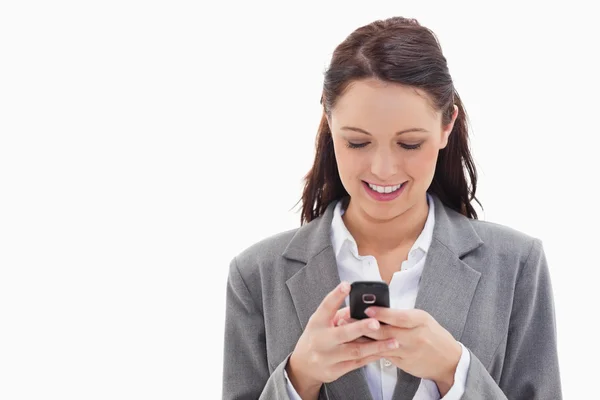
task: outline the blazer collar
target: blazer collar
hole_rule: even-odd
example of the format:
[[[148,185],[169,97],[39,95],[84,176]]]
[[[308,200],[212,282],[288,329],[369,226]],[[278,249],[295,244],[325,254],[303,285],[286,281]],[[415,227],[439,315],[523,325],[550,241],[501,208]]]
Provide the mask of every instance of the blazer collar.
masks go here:
[[[358,253],[357,243],[344,222],[342,217],[345,212],[345,206],[342,201],[338,201],[334,208],[333,213],[331,227],[331,239],[336,259],[338,259],[340,253],[345,246],[351,247],[346,251],[351,251],[356,257]],[[429,211],[423,228],[412,246],[408,256],[411,257],[411,253],[419,248],[425,255],[429,249],[433,233],[433,228],[435,225],[435,204],[430,194],[427,192],[427,201],[429,205]],[[414,263],[403,267],[403,271],[414,267]]]
[[[431,244],[427,254],[420,282],[415,308],[424,310],[430,314],[458,340],[462,335],[468,311],[481,274],[461,260],[463,256],[483,244],[468,218],[444,205],[436,195],[430,194],[434,201],[435,223]],[[298,318],[303,329],[323,298],[339,284],[340,280],[330,236],[333,213],[336,202],[332,201],[322,216],[299,228],[283,253],[285,258],[302,262],[304,266],[289,278],[286,283],[292,297]],[[324,386],[335,399],[372,399],[362,368],[351,372]],[[398,378],[393,398],[395,400],[413,398],[421,380],[398,368]]]
[[[471,225],[468,218],[444,205],[436,194],[429,194],[434,202],[435,225],[432,238],[442,243],[452,252],[460,257],[484,243]],[[331,243],[330,235],[334,209],[338,201],[332,201],[326,209],[323,215],[299,228],[282,255],[289,259],[306,262],[332,244]],[[342,201],[348,201],[346,196]]]

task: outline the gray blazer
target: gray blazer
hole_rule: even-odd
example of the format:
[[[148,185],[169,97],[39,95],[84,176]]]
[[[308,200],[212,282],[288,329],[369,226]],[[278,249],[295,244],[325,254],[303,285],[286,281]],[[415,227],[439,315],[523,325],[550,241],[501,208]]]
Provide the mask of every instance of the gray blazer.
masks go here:
[[[541,240],[502,225],[468,218],[445,206],[436,195],[432,195],[435,202],[435,223],[432,242],[426,258],[415,307],[427,311],[458,340],[469,349],[471,359],[463,400],[501,399],[546,400],[562,399],[557,348],[557,336],[552,286],[546,258]],[[330,236],[334,201],[322,216],[299,228],[278,234],[250,246],[231,261],[227,284],[222,399],[288,399],[283,371],[288,359],[308,320],[326,294],[340,282]],[[357,369],[322,387],[319,399],[358,400],[372,399],[362,369]],[[397,368],[398,379],[393,400],[412,399],[421,380]]]

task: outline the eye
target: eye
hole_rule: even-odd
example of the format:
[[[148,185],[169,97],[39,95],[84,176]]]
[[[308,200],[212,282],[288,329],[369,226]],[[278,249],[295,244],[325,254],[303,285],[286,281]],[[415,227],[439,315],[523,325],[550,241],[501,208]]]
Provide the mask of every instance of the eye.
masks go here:
[[[354,149],[361,148],[365,147],[369,142],[361,143],[357,143],[347,142],[347,147]]]
[[[399,143],[401,147],[407,150],[416,150],[420,148],[422,144],[422,143],[415,145],[408,145],[400,143]]]
[[[364,148],[367,144],[368,146],[369,142],[361,143],[357,143],[347,142],[347,147],[353,149]],[[409,145],[401,143],[397,143],[404,149],[409,150],[416,150],[420,148],[422,144],[422,143],[415,145]]]

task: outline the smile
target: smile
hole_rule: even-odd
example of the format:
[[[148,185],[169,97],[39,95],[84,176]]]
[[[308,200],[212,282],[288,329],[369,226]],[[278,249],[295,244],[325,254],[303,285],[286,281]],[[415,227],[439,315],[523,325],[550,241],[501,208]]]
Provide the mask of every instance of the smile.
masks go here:
[[[362,184],[369,196],[376,201],[381,202],[385,202],[393,200],[399,197],[404,191],[407,182],[400,184],[388,186],[384,186],[376,185],[363,181],[362,180]]]

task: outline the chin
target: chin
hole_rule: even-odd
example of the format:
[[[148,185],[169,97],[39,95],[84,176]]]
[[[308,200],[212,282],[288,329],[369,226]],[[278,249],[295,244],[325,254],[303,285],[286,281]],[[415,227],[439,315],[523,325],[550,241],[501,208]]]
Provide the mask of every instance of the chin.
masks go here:
[[[406,193],[402,193],[400,197],[388,202],[379,202],[371,198],[367,193],[361,192],[359,196],[352,197],[354,200],[358,199],[357,204],[362,211],[363,212],[373,219],[378,220],[387,220],[395,218],[403,214],[414,205],[411,201],[410,193],[407,189]]]
[[[361,199],[360,208],[371,218],[375,220],[385,221],[394,218],[403,213],[403,209],[400,202],[390,202],[390,204],[385,204],[378,203],[371,199]]]

